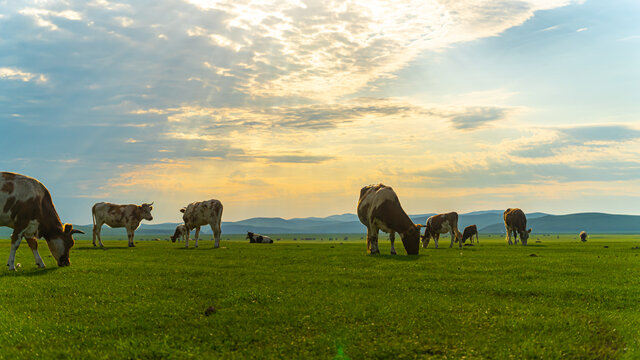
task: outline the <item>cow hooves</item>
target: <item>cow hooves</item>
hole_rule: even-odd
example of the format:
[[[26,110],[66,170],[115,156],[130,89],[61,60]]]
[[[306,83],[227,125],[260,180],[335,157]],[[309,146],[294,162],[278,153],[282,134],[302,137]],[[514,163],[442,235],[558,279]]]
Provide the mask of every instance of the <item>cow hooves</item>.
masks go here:
[[[394,251],[390,253],[392,254],[390,255],[396,255],[398,254]]]

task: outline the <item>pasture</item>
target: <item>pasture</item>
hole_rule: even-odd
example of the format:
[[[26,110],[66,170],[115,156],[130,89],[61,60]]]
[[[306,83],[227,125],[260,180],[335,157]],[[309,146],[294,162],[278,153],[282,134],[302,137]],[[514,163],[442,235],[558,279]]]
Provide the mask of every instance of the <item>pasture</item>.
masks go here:
[[[381,235],[381,255],[367,256],[360,236],[349,235],[351,241],[326,241],[330,235],[323,235],[324,241],[292,241],[293,236],[273,236],[282,239],[271,245],[249,244],[237,236],[222,235],[221,249],[215,249],[208,234],[197,249],[183,249],[182,244],[159,241],[136,241],[136,248],[127,248],[126,241],[105,240],[106,250],[93,248],[90,241],[79,240],[71,252],[71,267],[57,268],[43,239],[39,244],[47,269],[37,269],[26,241],[19,249],[15,260],[23,265],[17,272],[0,271],[0,358],[177,359],[200,358],[400,359],[410,358],[640,358],[640,256],[640,237],[624,235],[591,236],[587,244],[576,241],[576,235],[559,237],[532,234],[529,246],[507,246],[502,236],[480,236],[481,245],[449,249],[447,241],[441,241],[439,249],[420,249],[420,256],[406,256],[399,238],[396,244],[399,255],[391,257],[386,235]],[[0,240],[0,256],[5,260],[9,254],[9,240]],[[215,312],[205,316],[205,310],[213,305]]]

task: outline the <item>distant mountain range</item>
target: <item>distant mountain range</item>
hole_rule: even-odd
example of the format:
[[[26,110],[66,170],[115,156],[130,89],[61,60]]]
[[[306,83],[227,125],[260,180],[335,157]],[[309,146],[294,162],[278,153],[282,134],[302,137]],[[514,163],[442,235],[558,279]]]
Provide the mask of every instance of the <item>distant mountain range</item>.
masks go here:
[[[348,214],[334,215],[322,218],[316,217],[286,219],[261,217],[253,218],[232,222],[222,221],[222,234],[243,234],[249,231],[264,234],[321,234],[366,233],[366,229],[360,222],[356,214]],[[601,213],[581,213],[566,215],[552,215],[544,213],[535,212],[527,214],[528,226],[532,228],[534,233],[577,233],[583,230],[592,233],[640,233],[640,216],[632,215],[617,215]],[[490,210],[466,213],[459,216],[459,230],[462,231],[467,225],[476,224],[480,233],[503,234],[505,230],[502,217],[503,210]],[[136,234],[167,236],[173,233],[178,223],[147,224],[143,222]],[[121,236],[126,239],[125,229],[112,229],[105,225],[102,230],[102,234],[106,236]],[[411,220],[415,223],[424,224],[431,214],[410,215]],[[80,225],[75,227],[87,232],[85,236],[76,237],[80,239],[91,237],[92,225]],[[11,235],[11,229],[4,227],[0,229],[0,236],[5,238]],[[211,235],[211,230],[209,226],[201,228],[202,233]]]

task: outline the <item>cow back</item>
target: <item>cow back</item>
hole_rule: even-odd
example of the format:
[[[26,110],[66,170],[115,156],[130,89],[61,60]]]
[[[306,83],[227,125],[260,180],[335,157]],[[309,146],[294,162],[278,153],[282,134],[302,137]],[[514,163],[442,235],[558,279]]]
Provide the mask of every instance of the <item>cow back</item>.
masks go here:
[[[525,231],[527,222],[525,213],[521,209],[517,208],[512,209],[510,208],[504,211],[504,220],[505,226],[511,229],[514,229],[521,232]]]

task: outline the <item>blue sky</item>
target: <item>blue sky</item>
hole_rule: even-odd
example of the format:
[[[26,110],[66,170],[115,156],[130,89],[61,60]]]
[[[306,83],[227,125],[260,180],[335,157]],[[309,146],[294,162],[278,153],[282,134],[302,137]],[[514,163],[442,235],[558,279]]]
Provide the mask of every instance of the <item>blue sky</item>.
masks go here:
[[[594,211],[640,214],[640,47],[639,2],[629,1],[528,0],[524,1],[253,1],[191,0],[118,2],[105,0],[79,1],[30,0],[18,2],[0,1],[0,83],[1,169],[34,176],[48,186],[64,222],[90,223],[90,206],[96,202],[137,203],[155,201],[154,222],[180,221],[179,208],[193,201],[217,198],[225,204],[224,220],[236,220],[256,216],[305,217],[354,212],[360,187],[378,181],[394,187],[408,213],[514,208],[555,213]]]

